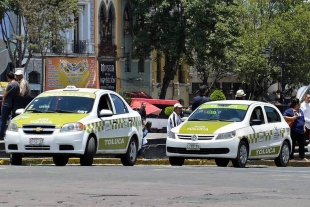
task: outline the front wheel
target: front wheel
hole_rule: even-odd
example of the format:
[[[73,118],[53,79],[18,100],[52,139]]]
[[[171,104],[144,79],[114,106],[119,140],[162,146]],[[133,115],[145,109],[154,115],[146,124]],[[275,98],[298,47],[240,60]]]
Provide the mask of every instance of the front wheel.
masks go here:
[[[11,158],[10,159],[11,165],[21,165],[22,163],[22,154],[14,153],[12,155],[11,153]]]
[[[274,160],[277,167],[286,167],[288,165],[290,157],[290,149],[288,144],[287,141],[284,141],[283,143],[278,157]]]
[[[129,143],[128,148],[125,154],[121,156],[121,162],[123,165],[124,166],[132,166],[136,163],[137,157],[138,148],[137,141],[133,138],[131,138]]]
[[[181,157],[169,157],[169,161],[171,166],[182,166],[184,163],[185,159]]]
[[[85,154],[80,157],[80,165],[83,166],[90,166],[92,165],[94,156],[96,152],[96,144],[95,139],[94,137],[90,137],[86,146],[86,148],[84,153]]]
[[[238,148],[237,157],[234,159],[232,159],[232,163],[234,167],[244,168],[246,165],[248,157],[248,149],[247,145],[245,141],[240,141]]]
[[[227,167],[228,164],[230,160],[225,158],[217,158],[216,157],[215,162],[218,167]]]
[[[69,157],[65,155],[54,155],[53,157],[53,161],[56,166],[66,166],[67,162],[68,164],[69,158]]]

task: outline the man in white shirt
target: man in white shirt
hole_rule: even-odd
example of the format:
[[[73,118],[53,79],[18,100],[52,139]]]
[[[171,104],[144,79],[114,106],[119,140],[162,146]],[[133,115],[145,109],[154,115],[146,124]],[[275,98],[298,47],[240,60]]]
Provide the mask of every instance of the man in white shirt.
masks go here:
[[[305,99],[301,104],[300,108],[303,112],[304,114],[306,130],[305,135],[305,139],[309,139],[310,127],[310,91],[308,91],[306,95]]]
[[[169,135],[170,132],[172,128],[173,128],[181,124],[181,118],[180,114],[182,113],[182,109],[183,107],[180,103],[176,103],[175,105],[174,103],[174,112],[169,116],[167,126],[167,134]]]
[[[17,81],[19,82],[20,86],[20,95],[21,97],[25,97],[30,96],[30,88],[28,82],[24,79],[23,75],[24,73],[23,69],[19,68],[16,68],[15,74],[14,72]]]

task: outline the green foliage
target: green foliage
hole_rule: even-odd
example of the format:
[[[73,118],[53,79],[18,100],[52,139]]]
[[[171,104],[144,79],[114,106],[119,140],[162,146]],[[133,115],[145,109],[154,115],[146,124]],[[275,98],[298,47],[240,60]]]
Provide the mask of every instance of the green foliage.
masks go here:
[[[169,116],[173,113],[174,109],[174,107],[172,106],[168,106],[167,108],[166,106],[164,113],[168,116]]]
[[[127,94],[124,92],[120,94],[129,105],[130,105],[132,100],[131,96]]]
[[[24,58],[27,58],[26,67],[34,52],[37,52],[41,54],[42,59],[44,58],[48,49],[54,50],[52,42],[53,43],[62,41],[59,33],[66,31],[65,30],[74,26],[74,17],[78,12],[78,8],[77,6],[78,0],[33,0],[5,0],[5,7],[4,3],[0,3],[0,15],[8,17],[9,21],[2,20],[1,25],[1,29],[3,32],[3,39],[8,47],[10,57],[14,67],[20,67]],[[17,18],[17,25],[13,27],[11,31],[15,39],[11,39],[7,32],[6,24],[12,24]],[[10,44],[15,44],[16,48],[15,52],[11,50]],[[9,12],[13,12],[17,16],[9,15]],[[21,28],[24,32],[24,34],[19,33]],[[26,57],[26,50],[28,54]]]
[[[223,92],[219,90],[215,90],[211,93],[210,97],[211,101],[224,100],[226,100],[226,98]]]

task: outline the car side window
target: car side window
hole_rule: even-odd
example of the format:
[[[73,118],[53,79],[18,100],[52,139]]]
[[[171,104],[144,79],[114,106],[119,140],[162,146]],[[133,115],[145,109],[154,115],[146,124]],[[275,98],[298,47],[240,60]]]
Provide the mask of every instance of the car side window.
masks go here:
[[[266,123],[265,122],[264,115],[261,107],[256,107],[252,112],[250,120],[250,122],[254,119],[258,119],[262,121],[262,124]]]
[[[268,122],[270,123],[277,122],[281,122],[281,117],[279,113],[278,114],[277,110],[271,107],[265,106],[264,108],[266,112]]]
[[[99,102],[98,106],[98,110],[99,112],[103,109],[109,110],[113,111],[109,96],[107,95],[109,94],[105,94],[101,96]]]
[[[126,105],[125,104],[122,99],[115,95],[116,94],[111,94],[111,97],[115,107],[116,113],[117,114],[122,114],[127,113],[129,112]]]

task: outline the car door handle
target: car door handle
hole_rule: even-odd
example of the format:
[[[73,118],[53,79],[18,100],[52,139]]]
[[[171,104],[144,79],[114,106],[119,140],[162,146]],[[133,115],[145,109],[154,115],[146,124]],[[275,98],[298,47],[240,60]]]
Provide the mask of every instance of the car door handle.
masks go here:
[[[113,121],[113,124],[117,124],[117,121]]]
[[[132,119],[128,119],[129,122],[132,122]]]

